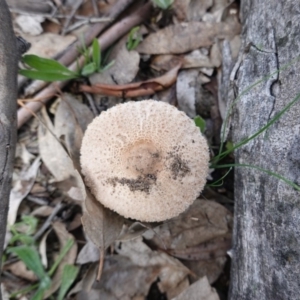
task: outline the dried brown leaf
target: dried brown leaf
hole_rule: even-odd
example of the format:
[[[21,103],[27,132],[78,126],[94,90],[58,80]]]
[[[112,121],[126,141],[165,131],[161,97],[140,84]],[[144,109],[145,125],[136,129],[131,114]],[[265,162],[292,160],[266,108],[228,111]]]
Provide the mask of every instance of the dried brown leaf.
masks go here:
[[[188,52],[203,47],[207,47],[212,45],[216,39],[230,39],[240,32],[240,26],[236,23],[217,23],[191,22],[182,24],[184,23],[169,26],[155,33],[151,34],[138,46],[137,51],[147,54],[178,54]]]
[[[87,196],[85,202],[85,207],[84,212],[82,218],[82,223],[85,231],[88,236],[91,240],[100,250],[104,250],[112,244],[119,236],[121,232],[124,221],[124,218],[112,211],[106,208],[96,200],[95,200],[94,196],[87,192]]]
[[[157,266],[161,267],[158,276],[160,280],[158,284],[159,288],[162,293],[169,292],[177,288],[190,272],[180,261],[162,252],[153,251],[143,242],[141,237],[134,240],[123,242],[118,243],[115,249],[118,253],[120,255],[128,257],[135,265],[143,267]]]
[[[83,91],[93,93],[98,93],[104,95],[126,98],[136,97],[140,96],[151,95],[158,91],[165,89],[175,83],[177,78],[177,73],[181,66],[181,63],[175,67],[171,70],[162,76],[156,78],[141,82],[133,83],[125,85],[113,85],[99,84],[95,84],[91,86],[83,85],[80,86],[80,90]]]
[[[65,149],[54,134],[54,127],[50,120],[49,116],[47,114],[45,109],[42,109],[42,113],[44,118],[44,123],[39,123],[38,134],[38,140],[40,153],[43,161],[46,166],[55,178],[57,182],[64,182],[64,186],[68,182],[68,191],[73,187],[78,188],[77,190],[76,197],[83,201],[85,198],[85,188],[83,180],[78,171],[74,163]],[[80,197],[79,193],[81,193],[81,197]]]
[[[69,94],[64,94],[62,97],[56,112],[54,124],[56,136],[63,139],[70,155],[75,162],[78,167],[79,165],[79,160],[81,143],[84,131],[86,130],[88,124],[92,121],[94,117],[92,113],[87,106],[81,103],[75,98]]]
[[[13,187],[10,194],[9,205],[8,217],[8,221],[7,221],[9,225],[13,225],[16,219],[19,206],[24,198],[28,195],[35,181],[40,165],[40,157],[37,157],[30,167],[26,166],[24,168],[21,172],[18,179],[13,182]]]
[[[6,269],[16,276],[17,276],[32,282],[36,282],[37,280],[37,278],[33,271],[27,269],[25,263],[22,261],[18,261],[18,262],[11,264],[4,269]]]
[[[147,236],[152,236],[151,241],[152,242],[162,249],[164,249],[164,245],[170,250],[175,249],[185,249],[192,247],[219,237],[223,237],[229,233],[231,233],[232,225],[232,214],[223,206],[213,201],[203,200],[198,199],[183,213],[177,217],[170,220],[170,221],[163,224],[155,229],[157,236],[148,231]],[[164,244],[162,246],[162,240]]]

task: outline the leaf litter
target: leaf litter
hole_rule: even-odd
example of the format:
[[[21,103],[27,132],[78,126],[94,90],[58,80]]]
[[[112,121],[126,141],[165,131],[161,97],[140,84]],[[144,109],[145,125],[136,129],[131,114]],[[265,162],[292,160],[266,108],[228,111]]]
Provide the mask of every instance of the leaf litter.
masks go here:
[[[67,87],[68,94],[62,92],[52,106],[45,106],[38,120],[32,120],[20,132],[18,150],[23,159],[16,165],[13,189],[19,194],[10,219],[17,220],[24,214],[35,216],[39,219],[38,230],[48,221],[49,230],[39,238],[41,260],[46,268],[51,268],[59,251],[70,238],[74,243],[67,255],[63,257],[52,279],[52,285],[43,298],[65,294],[64,287],[72,289],[66,299],[134,299],[210,299],[220,299],[211,285],[218,280],[228,259],[226,254],[231,246],[232,214],[222,205],[217,203],[218,193],[208,200],[197,199],[187,211],[178,217],[163,223],[144,224],[126,219],[103,207],[86,188],[80,172],[79,161],[81,140],[85,130],[94,115],[118,103],[125,102],[125,98],[144,99],[152,95],[158,100],[165,101],[177,106],[192,118],[200,114],[206,124],[206,135],[215,122],[213,109],[218,101],[212,88],[217,76],[222,76],[222,63],[223,39],[230,45],[233,53],[238,53],[240,27],[237,17],[238,10],[236,4],[224,0],[216,1],[207,0],[203,1],[175,0],[169,11],[154,10],[141,33],[144,38],[135,50],[127,50],[128,35],[118,41],[108,53],[101,54],[109,61],[115,61],[110,68],[92,75],[83,82]],[[35,53],[44,57],[55,56],[77,37],[83,27],[65,38],[61,48],[52,47],[63,37],[58,34],[72,30],[72,26],[78,26],[81,21],[76,12],[91,21],[96,12],[95,7],[85,4],[77,8],[75,4],[68,3],[68,8],[58,1],[53,1],[59,12],[65,14],[67,19],[47,18],[41,23],[43,34],[32,38]],[[30,281],[29,270],[19,267],[12,267],[6,271]],[[75,283],[61,283],[69,269],[76,273]],[[217,140],[216,132],[212,131],[209,141]],[[5,289],[13,292],[4,277]],[[57,212],[55,208],[61,200],[64,204]],[[107,11],[113,3],[102,3]],[[81,269],[77,275],[78,268],[72,269],[72,265],[80,265]],[[15,273],[14,269],[23,270],[23,275]],[[97,283],[96,278],[102,270],[101,280]],[[21,266],[22,260],[10,265]],[[92,96],[88,93],[100,93]]]

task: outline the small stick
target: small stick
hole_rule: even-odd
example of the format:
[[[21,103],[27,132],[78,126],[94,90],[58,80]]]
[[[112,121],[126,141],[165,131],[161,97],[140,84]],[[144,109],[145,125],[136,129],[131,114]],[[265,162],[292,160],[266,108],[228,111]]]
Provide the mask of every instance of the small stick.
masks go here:
[[[142,8],[121,20],[106,31],[102,34],[98,40],[101,46],[101,49],[104,50],[129,31],[132,27],[136,26],[145,20],[149,14],[151,9],[151,3],[148,3],[142,7]],[[42,100],[38,102],[32,102],[28,103],[23,107],[18,110],[18,129],[26,122],[30,119],[32,115],[27,110],[35,112],[40,110],[43,105],[48,101],[57,90],[57,88],[63,88],[69,81],[62,81],[60,82],[52,83],[46,88],[37,94],[35,98],[39,98]],[[76,71],[77,67],[77,63],[75,61],[70,67],[71,70]],[[78,62],[78,65],[82,65],[84,61],[84,57],[81,57]]]

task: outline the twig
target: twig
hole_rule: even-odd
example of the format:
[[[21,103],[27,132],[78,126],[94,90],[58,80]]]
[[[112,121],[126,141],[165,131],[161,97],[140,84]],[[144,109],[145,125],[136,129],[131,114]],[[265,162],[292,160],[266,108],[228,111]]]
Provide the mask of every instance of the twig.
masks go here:
[[[129,31],[132,27],[136,26],[145,20],[150,12],[151,8],[151,3],[148,3],[142,7],[142,8],[121,20],[106,31],[102,34],[98,40],[101,46],[102,51],[106,49],[113,43]],[[69,82],[67,81],[57,83],[53,83],[36,95],[35,99],[36,98],[43,99],[38,102],[32,102],[28,103],[23,107],[18,110],[18,128],[19,128],[32,117],[30,111],[37,112],[52,96],[57,90],[57,87],[62,88]],[[76,71],[77,67],[77,63],[75,61],[70,67],[71,70]],[[78,64],[82,65],[84,61],[83,56],[79,60]]]
[[[34,236],[35,241],[36,240],[39,239],[48,228],[51,224],[52,221],[57,214],[65,205],[60,202],[55,206],[55,207],[51,214],[47,219],[42,226],[36,233]]]
[[[69,16],[68,16],[66,20],[62,31],[62,35],[65,35],[66,33],[67,28],[68,28],[71,21],[79,8],[82,4],[83,0],[77,0],[77,4],[76,2],[75,4],[72,11],[71,12]]]

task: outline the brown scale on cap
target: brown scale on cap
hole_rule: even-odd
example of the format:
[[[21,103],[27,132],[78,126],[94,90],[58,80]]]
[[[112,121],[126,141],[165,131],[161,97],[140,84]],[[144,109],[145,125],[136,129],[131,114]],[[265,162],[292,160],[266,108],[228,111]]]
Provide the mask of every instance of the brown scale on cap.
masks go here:
[[[95,197],[99,201],[105,206],[128,218],[149,222],[162,221],[176,216],[187,209],[201,192],[206,182],[209,164],[209,154],[207,142],[191,119],[171,105],[153,100],[146,100],[138,102],[129,102],[115,106],[94,119],[86,131],[83,139],[81,151],[81,165],[85,180]]]

